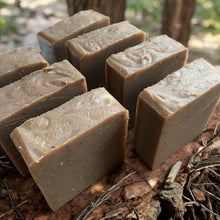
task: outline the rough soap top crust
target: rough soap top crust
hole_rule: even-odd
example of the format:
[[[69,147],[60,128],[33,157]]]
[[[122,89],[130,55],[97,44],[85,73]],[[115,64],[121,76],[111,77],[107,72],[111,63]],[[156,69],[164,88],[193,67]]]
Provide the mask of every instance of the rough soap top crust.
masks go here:
[[[126,21],[122,21],[124,22],[117,23],[95,30],[72,39],[72,40],[67,41],[67,46],[71,48],[74,53],[78,58],[82,58],[85,55],[95,53],[112,45],[115,43],[139,33],[143,33],[145,36],[145,33],[137,28]]]
[[[145,89],[143,93],[147,95],[152,101],[154,105],[167,115],[171,115],[177,111],[208,91],[212,88],[220,84],[220,72],[216,70],[213,66],[201,58],[194,61],[188,64],[184,67],[177,71],[169,75],[165,78],[156,84],[152,86]]]
[[[161,35],[148,39],[147,41],[137,45],[129,48],[122,52],[120,52],[116,54],[111,55],[107,60],[108,64],[112,66],[113,68],[117,69],[118,72],[124,76],[128,75],[133,74],[139,70],[145,69],[163,59],[171,55],[184,50],[188,50],[187,48],[180,43],[170,38],[166,35]]]
[[[58,40],[60,40],[69,37],[74,31],[74,33],[81,30],[91,24],[102,19],[106,19],[106,18],[110,19],[108,17],[95,11],[91,10],[83,10],[85,11],[81,11],[76,14],[75,14],[69,18],[65,19],[46,29],[38,33],[38,34],[47,39],[52,43]]]
[[[29,105],[39,101],[41,98],[51,94],[57,91],[68,84],[84,78],[81,73],[77,70],[66,60],[65,60],[58,63],[54,63],[53,65],[46,67],[44,69],[36,71],[26,76],[19,80],[4,87],[0,88],[0,110],[1,108],[0,115],[0,122],[4,120],[11,116],[18,111],[25,108]]]
[[[37,162],[46,155],[51,152],[72,140],[105,120],[113,115],[123,111],[128,111],[123,106],[119,104],[117,100],[112,97],[104,88],[98,88],[84,94],[76,97],[62,105],[37,117],[30,119],[20,126],[15,129],[11,134],[12,140],[14,136],[21,143],[23,143],[21,147],[17,146],[24,158],[28,166]]]
[[[9,73],[19,69],[19,68],[23,69],[22,68],[30,66],[33,64],[40,63],[45,63],[45,66],[49,65],[48,64],[46,61],[34,47],[19,47],[21,48],[14,49],[10,51],[6,52],[0,54],[0,76],[2,76]]]

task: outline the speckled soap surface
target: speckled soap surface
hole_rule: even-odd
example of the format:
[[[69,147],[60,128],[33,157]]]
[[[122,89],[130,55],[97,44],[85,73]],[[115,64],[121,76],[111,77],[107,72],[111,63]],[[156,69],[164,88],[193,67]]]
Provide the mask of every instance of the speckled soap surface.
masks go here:
[[[137,28],[126,21],[121,22],[113,24],[77,37],[66,42],[68,60],[85,75],[88,83],[88,88],[93,88],[105,85],[105,61],[111,54],[116,53],[122,51],[127,48],[135,45],[144,41],[145,39],[145,33]]]
[[[29,120],[12,132],[11,136],[14,142],[25,161],[32,175],[52,209],[56,210],[83,190],[111,171],[123,161],[124,153],[124,149],[127,132],[128,111],[103,88],[99,88],[78,96],[62,105],[35,118]]]
[[[169,74],[175,71],[185,65],[188,55],[188,49],[180,43],[170,38],[166,35],[161,35],[149,39],[145,42],[129,48],[123,51],[116,54],[112,54],[106,61],[106,86],[109,92],[116,98],[129,110],[130,114],[131,121],[134,121],[135,115],[136,106],[137,98],[139,94],[143,89],[156,83],[162,79]]]
[[[66,19],[62,20],[54,25],[48,28],[43,30],[38,33],[38,39],[41,49],[43,56],[47,59],[49,63],[53,63],[53,62],[62,60],[62,59],[66,58],[65,51],[65,42],[70,39],[99,28],[109,25],[110,21],[109,17],[95,11],[91,10],[83,10]]]
[[[147,88],[140,94],[138,99],[136,120],[135,127],[135,148],[137,152],[146,163],[152,168],[156,168],[178,150],[192,140],[201,133],[207,122],[209,117],[218,101],[220,94],[220,73],[210,64],[203,59],[199,59],[188,64],[184,67],[168,76],[156,84]]]
[[[7,52],[1,53],[0,56],[0,87],[2,87],[15,81],[32,72],[40,69],[49,65],[46,61],[37,50],[33,47],[20,47]]]
[[[87,91],[85,79],[67,60],[65,60],[58,63],[56,63],[41,70],[32,73],[15,82],[4,87],[0,88],[0,141],[1,145],[15,165],[22,174],[26,174],[24,163],[21,158],[16,149],[11,142],[9,136],[10,132],[16,127],[31,117],[35,116],[51,109],[61,104],[77,95]]]
[[[216,69],[203,59],[198,59],[191,63],[186,66],[186,67],[179,70],[168,76],[162,80],[158,83],[150,87],[145,89],[145,92],[149,94],[149,95],[153,101],[155,106],[161,114],[170,116],[185,106],[213,88],[214,87],[220,85],[220,72],[216,70]],[[208,99],[206,104],[208,105],[214,100],[210,98]],[[215,99],[218,98],[218,93],[216,93],[217,96],[213,98]]]

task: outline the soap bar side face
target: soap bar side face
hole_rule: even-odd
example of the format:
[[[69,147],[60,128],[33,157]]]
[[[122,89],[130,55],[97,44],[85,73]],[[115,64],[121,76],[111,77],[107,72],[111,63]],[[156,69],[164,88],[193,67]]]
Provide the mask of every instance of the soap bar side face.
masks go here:
[[[20,47],[22,48],[17,48],[8,52],[3,52],[5,53],[0,54],[0,87],[2,87],[13,82],[18,80],[24,76],[31,73],[32,72],[43,68],[49,65],[46,61],[34,47]]]
[[[127,125],[127,117],[124,113],[120,113],[93,129],[87,134],[83,135],[77,139],[72,144],[70,143],[59,152],[50,156],[49,160],[42,160],[39,164],[35,164],[29,169],[32,175],[46,199],[52,210],[56,210],[90,186],[106,175],[113,171],[116,167],[123,163],[124,157],[125,132]],[[54,186],[53,182],[56,182],[56,186]]]
[[[136,151],[147,164],[151,169],[156,169],[163,163],[171,156],[191,141],[201,133],[205,126],[208,120],[210,115],[218,102],[218,97],[215,96],[220,90],[220,86],[218,85],[207,93],[181,109],[173,115],[167,118],[165,116],[164,118],[153,108],[151,103],[147,99],[147,94],[145,94],[145,103],[139,103],[138,111],[137,116],[135,136],[136,138],[135,143],[135,147]],[[163,125],[159,125],[157,122],[159,119],[163,121]],[[161,128],[160,132],[157,131]]]
[[[163,60],[161,60],[161,62],[154,65],[150,68],[148,70],[137,72],[136,74],[131,75],[127,77],[125,83],[124,82],[123,101],[123,105],[129,110],[131,119],[129,123],[130,123],[133,128],[133,124],[134,126],[136,108],[137,98],[141,91],[145,88],[154,84],[158,82],[166,76],[171,73],[184,66],[185,65],[187,50],[185,50],[175,55]]]
[[[134,143],[135,149],[138,155],[142,156],[141,157],[148,166],[152,168],[155,156],[157,151],[157,147],[160,141],[159,137],[163,129],[164,123],[164,119],[156,112],[152,106],[148,105],[145,100],[145,95],[143,91],[138,97],[135,124],[135,128]]]
[[[138,95],[143,89],[156,83],[170,73],[175,71],[185,65],[188,54],[188,49],[178,42],[170,38],[165,35],[155,37],[151,38],[144,42],[133,47],[129,48],[124,51],[117,54],[112,55],[106,60],[107,65],[106,78],[107,76],[106,84],[109,91],[116,98],[129,110],[131,120],[129,122],[131,125],[134,122],[136,105]],[[115,78],[123,78],[123,84],[119,84],[121,93],[117,93],[113,90],[118,88],[113,84],[118,84],[113,78],[113,73]],[[108,69],[111,69],[111,73],[108,73]],[[111,78],[108,78],[108,74],[111,74]]]
[[[25,142],[29,148],[25,148],[19,149],[24,158],[26,162],[29,166],[39,160],[45,155],[52,151],[70,139],[73,139],[78,136],[82,134],[88,130],[92,128],[97,124],[100,123],[112,115],[125,109],[108,93],[103,89],[96,89],[77,97],[50,111],[45,113],[38,117],[31,119],[27,121],[21,126],[19,130]],[[24,149],[25,153],[22,153]]]
[[[39,43],[43,56],[47,59],[50,64],[56,61],[60,61],[66,58],[65,45],[66,41],[73,38],[85,33],[89,32],[102,27],[109,25],[110,21],[108,17],[101,14],[92,10],[84,10],[86,11],[81,11],[74,15],[69,18],[65,19],[46,29],[38,33],[38,37]]]
[[[55,211],[82,191],[111,171],[117,166],[123,162],[124,156],[124,150],[127,133],[128,112],[104,89],[96,89],[75,98],[58,107],[35,118],[29,120],[19,127],[18,127],[11,133],[11,137],[27,164],[32,175],[46,199],[50,207]]]
[[[84,81],[82,85],[82,90],[86,91],[85,84],[85,78],[81,75],[79,71],[74,68],[67,60],[61,62],[53,64],[52,66],[44,68],[44,69],[34,72],[18,81],[2,88],[0,88],[0,97],[1,101],[0,106],[1,111],[0,118],[0,124],[21,110],[26,108],[26,106],[33,105],[36,103],[39,104],[39,100],[48,98],[55,93],[59,91],[74,84],[79,81]],[[68,98],[69,94],[68,93],[67,97],[63,96],[61,98],[63,99]],[[57,97],[57,102],[59,102]]]
[[[105,67],[105,73],[106,85],[106,89],[120,102],[123,106],[123,93],[125,80],[124,77],[119,74],[118,75],[118,71],[110,65],[108,64],[110,63],[106,62]],[[130,116],[130,111],[129,114]],[[112,83],[109,83],[110,82]]]
[[[17,168],[22,175],[28,174],[23,170],[24,164],[20,155],[16,152],[17,150],[10,139],[9,135],[13,129],[28,119],[51,109],[61,104],[75,96],[83,93],[87,91],[85,79],[68,61],[62,61],[39,71],[34,72],[18,81],[2,88],[0,88],[0,99],[2,100],[0,103],[0,143],[3,148]]]
[[[158,83],[146,89],[140,94],[138,103],[135,127],[135,148],[137,152],[150,168],[154,169],[157,168],[178,150],[191,141],[202,132],[218,100],[220,93],[220,75],[211,65],[200,59],[173,73]],[[153,96],[151,90],[160,95],[161,96]],[[159,119],[162,123],[156,123]],[[180,75],[181,71],[184,75]],[[151,131],[151,135],[147,134]]]
[[[103,19],[94,23],[89,25],[88,27],[84,28],[81,30],[77,32],[76,31],[74,35],[71,35],[71,37],[68,37],[68,39],[61,40],[56,42],[54,45],[54,49],[55,53],[56,61],[59,61],[65,58],[66,58],[65,44],[67,40],[74,38],[85,33],[91,32],[92,31],[109,25],[110,21],[108,17],[104,17]]]
[[[201,134],[207,123],[211,114],[215,108],[218,102],[218,98],[216,96],[220,89],[220,86],[217,87],[184,108],[175,114],[175,117],[171,117],[167,122],[161,135],[160,143],[158,146],[157,152],[154,159],[152,169],[154,169],[158,167],[170,157],[180,149],[186,145],[196,137]]]
[[[116,53],[125,49],[125,48],[133,46],[144,41],[145,37],[145,33],[139,30],[127,22],[120,22],[98,30],[83,35],[78,37],[71,40],[66,43],[68,57],[69,61],[79,69],[86,78],[88,84],[88,88],[90,89],[106,85],[105,84],[105,61],[111,54]]]

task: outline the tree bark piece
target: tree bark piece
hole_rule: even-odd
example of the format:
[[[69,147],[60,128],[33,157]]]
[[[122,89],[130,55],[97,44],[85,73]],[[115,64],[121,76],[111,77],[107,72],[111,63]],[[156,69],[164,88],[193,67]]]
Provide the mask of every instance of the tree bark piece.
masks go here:
[[[103,0],[67,0],[68,10],[70,16],[80,11],[81,10],[92,9],[99,12],[104,14],[110,17],[111,19],[111,23],[114,23],[119,22],[124,20],[124,15],[126,4],[126,0],[107,0],[109,1]]]
[[[164,3],[164,7],[162,23],[162,31],[161,29],[162,34],[166,34],[172,38],[182,43],[183,43],[186,47],[190,36],[190,31],[191,19],[195,10],[196,4],[196,0],[165,0]]]

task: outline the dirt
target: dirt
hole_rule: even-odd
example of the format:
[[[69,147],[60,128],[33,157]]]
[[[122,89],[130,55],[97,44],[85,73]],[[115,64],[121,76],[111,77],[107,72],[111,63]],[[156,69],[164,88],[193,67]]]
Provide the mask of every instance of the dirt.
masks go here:
[[[107,176],[103,178],[97,183],[80,194],[65,205],[56,212],[52,212],[48,206],[40,191],[30,176],[24,177],[20,176],[16,170],[12,169],[1,175],[0,188],[0,219],[8,219],[12,220],[26,218],[24,219],[45,220],[61,219],[63,220],[72,219],[81,211],[88,206],[93,204],[106,190],[118,183],[123,178],[129,175],[131,176],[127,178],[108,194],[106,200],[102,197],[101,203],[92,209],[93,210],[87,219],[136,219],[128,216],[136,215],[136,217],[138,212],[142,214],[148,205],[154,201],[154,196],[163,189],[164,182],[168,172],[172,165],[177,161],[181,160],[185,168],[191,157],[199,148],[204,141],[210,138],[217,123],[220,119],[220,104],[219,104],[210,119],[206,130],[200,136],[183,148],[170,158],[158,169],[151,171],[139,158],[134,152],[133,147],[133,130],[129,131],[128,141],[127,142],[125,163],[116,170]],[[186,174],[182,168],[177,180],[180,184],[186,181]],[[15,209],[16,206],[18,211]]]

